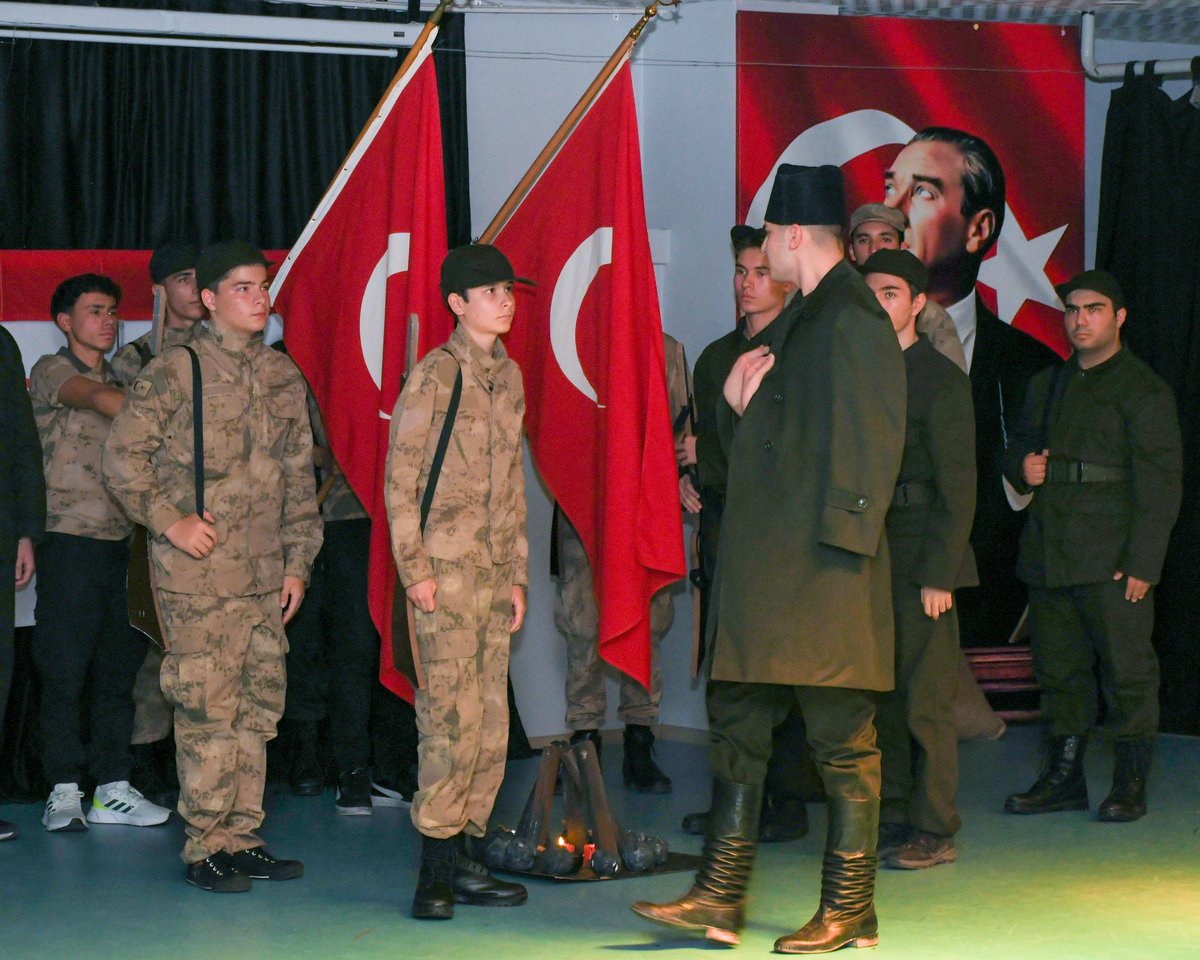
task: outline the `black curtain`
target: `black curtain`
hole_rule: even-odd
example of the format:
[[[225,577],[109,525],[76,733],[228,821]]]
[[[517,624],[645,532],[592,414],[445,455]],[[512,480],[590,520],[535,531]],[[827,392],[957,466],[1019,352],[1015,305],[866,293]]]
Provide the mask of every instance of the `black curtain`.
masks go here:
[[[265,248],[287,248],[295,240],[401,61],[377,57],[217,50],[0,38],[0,247],[37,249],[150,248],[170,237],[190,237],[202,242],[241,236]],[[470,240],[463,16],[445,16],[435,50],[445,148],[448,235],[452,245]],[[370,19],[361,12],[290,7],[219,0],[128,0],[108,5],[334,19]]]
[[[1184,492],[1182,510],[1171,539],[1161,584],[1157,587],[1155,641],[1162,667],[1162,730],[1200,735],[1200,572],[1200,323],[1200,110],[1190,104],[1190,93],[1173,102],[1153,75],[1134,76],[1129,69],[1122,87],[1112,93],[1104,142],[1096,265],[1118,277],[1126,294],[1128,314],[1121,341],[1156,370],[1174,390],[1180,415],[1184,454]],[[1200,81],[1200,60],[1193,60],[1194,80]]]

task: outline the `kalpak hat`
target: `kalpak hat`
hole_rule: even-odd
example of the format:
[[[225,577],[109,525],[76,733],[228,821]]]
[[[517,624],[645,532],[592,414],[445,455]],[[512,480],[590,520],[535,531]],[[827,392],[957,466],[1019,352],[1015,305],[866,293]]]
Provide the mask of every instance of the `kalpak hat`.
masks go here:
[[[449,251],[442,263],[440,285],[443,296],[447,297],[454,292],[505,281],[512,281],[535,285],[532,280],[516,277],[511,263],[500,250],[489,244],[476,243],[457,247]]]
[[[273,264],[258,248],[248,242],[237,240],[229,240],[210,245],[201,251],[195,263],[197,288],[201,290],[208,287],[235,267],[254,265],[269,267]]]
[[[1096,291],[1112,301],[1114,310],[1122,309],[1125,305],[1124,294],[1118,281],[1110,274],[1101,270],[1094,269],[1082,272],[1065,283],[1056,286],[1055,289],[1059,297],[1065,304],[1067,296],[1074,291],[1083,289]]]
[[[195,268],[199,252],[199,246],[191,241],[171,240],[162,244],[152,252],[149,263],[149,271],[153,283],[160,284],[171,275]]]
[[[777,170],[764,218],[766,222],[781,225],[840,225],[844,223],[845,211],[844,181],[841,169],[833,165],[823,165],[817,167],[781,164]]]
[[[907,282],[919,293],[925,292],[928,281],[928,269],[911,251],[885,248],[878,250],[869,257],[860,269],[863,275],[874,274],[884,274],[899,277]]]

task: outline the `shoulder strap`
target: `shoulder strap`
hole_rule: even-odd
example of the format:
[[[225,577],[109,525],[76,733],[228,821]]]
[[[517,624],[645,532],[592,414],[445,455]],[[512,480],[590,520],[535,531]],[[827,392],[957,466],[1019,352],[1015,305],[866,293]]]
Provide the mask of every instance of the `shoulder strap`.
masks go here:
[[[203,394],[200,364],[197,353],[191,346],[182,345],[190,356],[192,372],[193,418],[193,452],[196,514],[203,518],[205,509],[204,502],[204,454],[203,431]]]
[[[423,534],[431,506],[442,465],[452,432],[461,396],[463,378],[461,366],[455,357],[457,371],[448,408],[431,466],[429,476],[420,509],[420,527]]]
[[[144,368],[153,359],[153,355],[150,350],[149,346],[139,339],[133,341],[132,344],[140,359],[140,366]]]

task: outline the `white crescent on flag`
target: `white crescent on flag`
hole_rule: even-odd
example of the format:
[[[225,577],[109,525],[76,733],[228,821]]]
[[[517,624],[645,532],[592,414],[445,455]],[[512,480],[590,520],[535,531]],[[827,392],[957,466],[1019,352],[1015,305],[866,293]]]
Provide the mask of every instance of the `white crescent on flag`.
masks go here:
[[[613,231],[612,227],[599,227],[579,245],[567,260],[556,282],[550,308],[549,322],[551,343],[556,362],[569,382],[582,394],[594,403],[598,401],[597,393],[587,378],[579,358],[576,340],[576,329],[579,312],[585,297],[600,268],[612,263]]]
[[[360,306],[359,327],[360,342],[364,362],[376,387],[381,387],[385,323],[386,319],[386,294],[388,277],[408,271],[411,236],[408,232],[389,234],[387,251],[376,264],[364,288]]]

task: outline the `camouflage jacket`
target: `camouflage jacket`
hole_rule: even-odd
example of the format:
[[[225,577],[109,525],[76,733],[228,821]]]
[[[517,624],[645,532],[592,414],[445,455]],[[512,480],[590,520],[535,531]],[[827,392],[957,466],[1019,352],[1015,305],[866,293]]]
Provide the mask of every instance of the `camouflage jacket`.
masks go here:
[[[106,540],[120,540],[131,534],[132,526],[120,504],[104,487],[101,469],[102,450],[113,422],[97,411],[64,406],[57,397],[64,382],[78,376],[102,383],[117,385],[117,379],[106,361],[97,368],[89,368],[64,346],[58,353],[41,357],[33,367],[30,379],[30,393],[42,448],[46,487],[47,531]]]
[[[150,346],[151,333],[148,332],[119,348],[113,355],[110,362],[113,371],[120,382],[125,385],[131,384],[141,370],[153,357]],[[163,332],[163,351],[172,346],[190,342],[203,326],[198,322],[185,330],[166,328]]]
[[[322,541],[322,522],[315,504],[311,430],[306,407],[304,381],[291,359],[268,348],[260,336],[246,338],[205,327],[191,342],[200,357],[203,397],[205,507],[216,519],[217,545],[208,557],[199,561],[173,546],[164,535],[168,527],[196,510],[193,464],[193,398],[191,360],[186,350],[174,347],[152,361],[130,387],[128,400],[115,421],[104,452],[105,483],[137,522],[144,524],[155,538],[152,553],[159,588],[175,592],[219,596],[248,596],[279,590],[285,574],[306,579]]]
[[[311,422],[315,449],[325,449],[328,457],[328,466],[320,471],[318,476],[322,483],[332,480],[328,491],[320,506],[322,516],[326,522],[367,518],[368,514],[351,487],[343,471],[332,454],[321,414],[314,396],[310,389],[307,393],[307,406]]]
[[[430,558],[465,561],[483,567],[512,561],[514,584],[528,584],[523,457],[521,440],[525,403],[521,373],[498,340],[490,356],[483,352],[460,325],[444,346],[429,353],[410,373],[392,414],[384,491],[394,556],[401,581],[406,587],[434,576]],[[464,375],[461,400],[423,537],[420,531],[420,505],[459,367]]]

